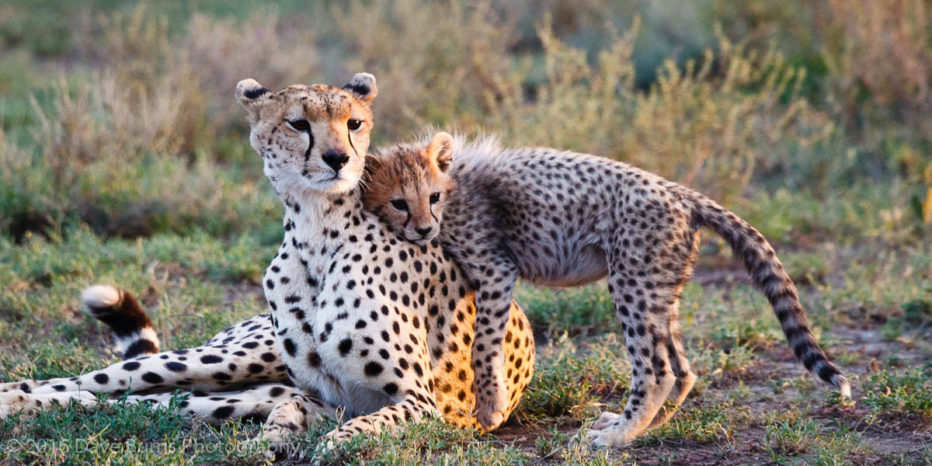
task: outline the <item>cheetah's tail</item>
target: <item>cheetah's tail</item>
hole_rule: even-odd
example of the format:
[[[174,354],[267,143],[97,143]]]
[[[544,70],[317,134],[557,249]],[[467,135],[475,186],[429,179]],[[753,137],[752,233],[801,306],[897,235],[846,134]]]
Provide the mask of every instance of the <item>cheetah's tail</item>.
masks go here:
[[[124,359],[156,353],[160,351],[159,339],[146,312],[131,293],[108,285],[94,285],[84,290],[80,296],[86,307],[86,312],[108,326],[114,334],[116,345],[123,354]]]
[[[708,227],[717,233],[729,244],[736,255],[742,258],[747,269],[757,287],[761,290],[771,304],[791,348],[807,370],[838,389],[843,396],[850,398],[851,394],[850,384],[835,365],[831,363],[814,338],[799,300],[796,286],[783,267],[770,243],[754,228],[744,220],[699,193],[689,192],[684,198],[692,198],[694,203],[693,216],[694,224]]]

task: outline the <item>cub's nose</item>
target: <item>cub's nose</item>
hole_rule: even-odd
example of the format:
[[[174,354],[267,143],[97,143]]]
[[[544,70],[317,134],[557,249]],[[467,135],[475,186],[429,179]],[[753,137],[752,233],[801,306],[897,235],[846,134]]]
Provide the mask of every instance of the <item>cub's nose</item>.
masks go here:
[[[322,157],[323,161],[330,167],[335,171],[339,171],[347,162],[349,158],[346,153],[334,150],[328,150]]]
[[[415,231],[423,237],[428,235],[432,230],[432,227],[427,226],[429,227],[419,228],[414,228]]]

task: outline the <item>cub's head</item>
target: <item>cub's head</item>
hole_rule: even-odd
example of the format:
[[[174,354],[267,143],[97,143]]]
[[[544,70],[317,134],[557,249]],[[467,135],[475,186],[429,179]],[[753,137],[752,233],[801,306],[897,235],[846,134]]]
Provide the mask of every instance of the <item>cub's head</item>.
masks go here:
[[[377,94],[376,80],[371,74],[359,73],[341,88],[320,84],[309,86],[296,84],[274,93],[251,78],[237,83],[235,93],[236,99],[245,110],[251,127],[250,144],[264,159],[264,171],[279,195],[296,194],[308,189],[325,193],[341,193],[353,189],[360,179],[368,147],[373,118],[370,104]]]
[[[439,234],[442,215],[448,195],[455,185],[454,181],[448,173],[452,162],[453,140],[449,134],[441,132],[435,135],[428,145],[399,145],[380,152],[377,157],[369,156],[366,161],[366,174],[363,193],[363,201],[366,209],[376,214],[392,229],[407,240],[420,245],[428,243]]]

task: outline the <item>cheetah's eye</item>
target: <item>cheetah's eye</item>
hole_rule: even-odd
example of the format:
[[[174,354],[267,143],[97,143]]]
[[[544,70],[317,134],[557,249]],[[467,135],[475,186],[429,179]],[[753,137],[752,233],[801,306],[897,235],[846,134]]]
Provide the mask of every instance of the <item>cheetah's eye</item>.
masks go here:
[[[309,122],[305,119],[298,119],[294,120],[290,120],[286,122],[290,127],[296,131],[301,132],[306,132],[310,130],[310,126]]]
[[[429,200],[430,204],[435,204],[440,201],[440,196],[442,195],[438,192],[435,192],[430,195]]]
[[[390,201],[391,205],[396,209],[400,211],[407,211],[408,209],[408,205],[406,201],[402,199],[394,199]]]
[[[354,119],[349,119],[347,122],[347,126],[350,131],[355,131],[359,130],[362,126],[363,125],[363,121],[362,120]]]

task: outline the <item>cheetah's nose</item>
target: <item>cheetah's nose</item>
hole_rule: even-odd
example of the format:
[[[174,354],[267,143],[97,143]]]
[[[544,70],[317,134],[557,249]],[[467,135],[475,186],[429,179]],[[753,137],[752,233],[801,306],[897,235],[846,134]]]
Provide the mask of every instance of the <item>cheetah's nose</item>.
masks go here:
[[[415,227],[414,230],[423,237],[427,236],[432,230],[432,227],[428,226],[429,227],[419,228]]]
[[[335,171],[339,171],[346,163],[349,159],[346,153],[334,150],[328,150],[322,157],[323,161],[330,167]]]

